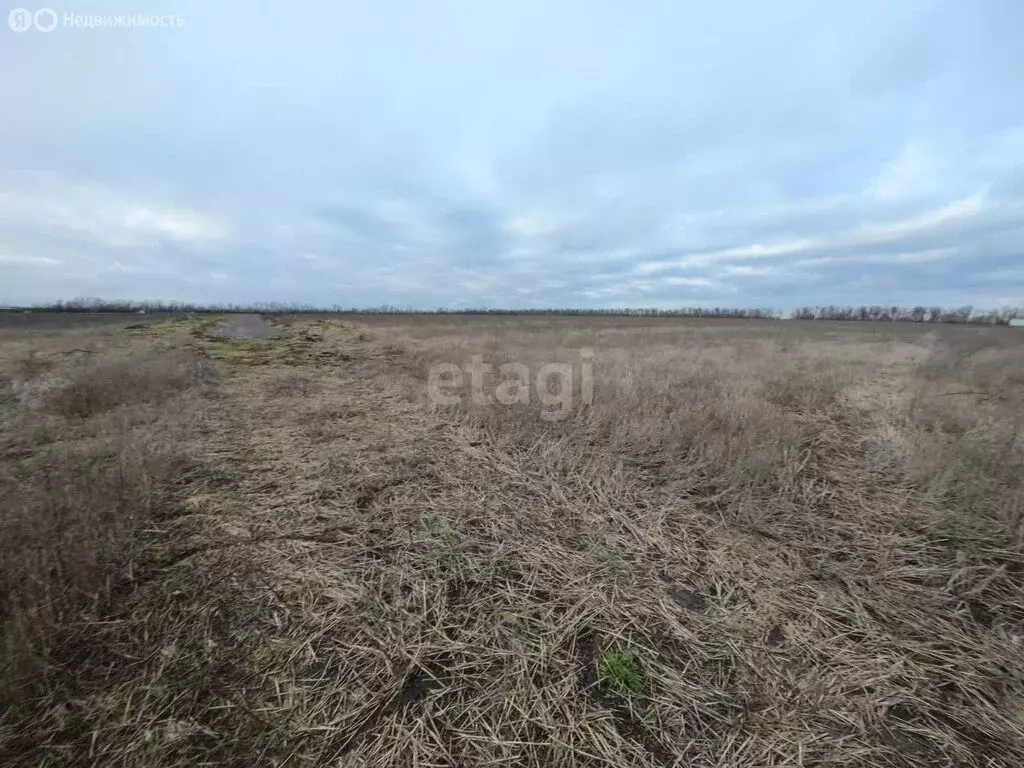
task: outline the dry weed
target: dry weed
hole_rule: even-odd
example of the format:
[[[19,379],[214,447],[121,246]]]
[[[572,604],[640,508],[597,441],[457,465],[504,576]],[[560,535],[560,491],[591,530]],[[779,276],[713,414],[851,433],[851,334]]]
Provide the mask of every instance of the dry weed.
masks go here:
[[[287,334],[254,367],[219,346],[217,396],[207,403],[191,470],[178,474],[158,525],[134,533],[146,573],[77,631],[73,656],[52,655],[50,667],[72,677],[64,689],[44,678],[36,698],[0,722],[11,763],[121,766],[264,765],[358,765],[1017,766],[1024,763],[1023,450],[1014,425],[1021,412],[1018,337],[970,329],[924,334],[919,328],[630,319],[364,317],[359,333],[327,333],[321,323],[278,317]],[[541,418],[539,403],[433,406],[426,395],[427,367],[438,362],[463,363],[473,355],[530,366],[574,359],[583,347],[594,349],[594,397],[557,422]],[[113,417],[116,409],[67,423],[85,425]]]
[[[39,355],[11,360],[7,375],[17,399],[4,408],[0,447],[0,606],[3,665],[0,669],[0,698],[7,703],[40,693],[38,675],[54,655],[58,636],[81,622],[98,619],[135,579],[142,560],[139,533],[153,518],[186,458],[185,446],[176,442],[187,437],[186,421],[175,410],[195,403],[184,396],[209,382],[209,370],[187,350],[90,350],[74,355],[50,349]]]

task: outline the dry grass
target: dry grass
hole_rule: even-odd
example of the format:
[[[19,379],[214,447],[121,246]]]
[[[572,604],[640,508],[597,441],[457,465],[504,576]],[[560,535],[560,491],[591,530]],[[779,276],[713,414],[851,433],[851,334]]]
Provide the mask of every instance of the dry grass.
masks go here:
[[[0,408],[3,418],[0,440],[0,605],[2,654],[0,670],[0,701],[11,706],[48,692],[55,679],[51,663],[63,636],[82,623],[98,619],[135,581],[142,557],[140,534],[159,509],[167,487],[188,459],[179,441],[188,434],[189,422],[174,410],[192,405],[194,393],[209,381],[209,372],[200,359],[182,349],[118,348],[116,332],[70,332],[48,339],[35,339],[25,350],[21,339],[6,342],[2,360],[5,392]]]
[[[0,497],[1,524],[29,525],[28,546],[2,544],[4,580],[23,574],[3,615],[5,635],[38,652],[28,696],[0,720],[0,746],[11,764],[125,766],[389,765],[1018,766],[1024,763],[1024,440],[1024,339],[1009,329],[921,329],[905,326],[611,319],[362,317],[358,334],[334,322],[281,318],[288,330],[281,341],[225,343],[186,323],[170,334],[108,331],[109,345],[74,363],[76,396],[64,385],[45,390],[37,406],[10,398],[5,407],[3,473],[26,472],[26,490]],[[566,419],[550,420],[535,388],[529,403],[434,405],[427,399],[427,369],[438,362],[465,364],[475,353],[492,363],[578,362],[580,348],[593,349],[593,403],[583,404],[579,376]],[[53,520],[70,520],[92,532],[81,548],[83,580],[32,563],[59,539]],[[102,384],[107,363],[135,384],[119,397]],[[54,374],[36,361],[21,369],[22,386]],[[37,337],[12,336],[3,342],[22,359]],[[63,467],[60,483],[46,485],[37,467]],[[80,346],[70,330],[47,343]],[[97,450],[129,434],[128,448]]]

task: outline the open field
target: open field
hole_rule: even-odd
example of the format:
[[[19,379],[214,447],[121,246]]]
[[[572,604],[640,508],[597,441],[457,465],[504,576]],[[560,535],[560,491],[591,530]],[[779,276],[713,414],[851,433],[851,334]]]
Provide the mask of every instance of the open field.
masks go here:
[[[137,318],[87,325],[28,318],[0,327],[0,764],[25,766],[751,766],[1024,766],[1024,333],[1015,329],[868,323],[685,320],[652,318],[376,316],[273,317],[280,339],[218,332],[218,318]]]

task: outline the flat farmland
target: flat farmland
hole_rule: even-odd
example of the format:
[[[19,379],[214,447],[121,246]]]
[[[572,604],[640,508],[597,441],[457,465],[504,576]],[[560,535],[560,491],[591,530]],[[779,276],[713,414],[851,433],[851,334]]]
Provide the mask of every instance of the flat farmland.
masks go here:
[[[0,754],[9,765],[182,766],[792,766],[1019,766],[1024,762],[1024,330],[907,323],[425,315],[284,315],[259,318],[119,316],[106,322],[33,314],[0,319],[0,698]]]

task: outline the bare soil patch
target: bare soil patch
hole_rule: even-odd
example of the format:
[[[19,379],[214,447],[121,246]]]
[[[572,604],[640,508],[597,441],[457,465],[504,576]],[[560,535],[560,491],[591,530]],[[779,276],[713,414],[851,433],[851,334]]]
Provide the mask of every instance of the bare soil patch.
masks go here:
[[[213,335],[219,338],[234,340],[278,339],[283,337],[282,331],[272,325],[259,315],[232,315],[214,328]]]

